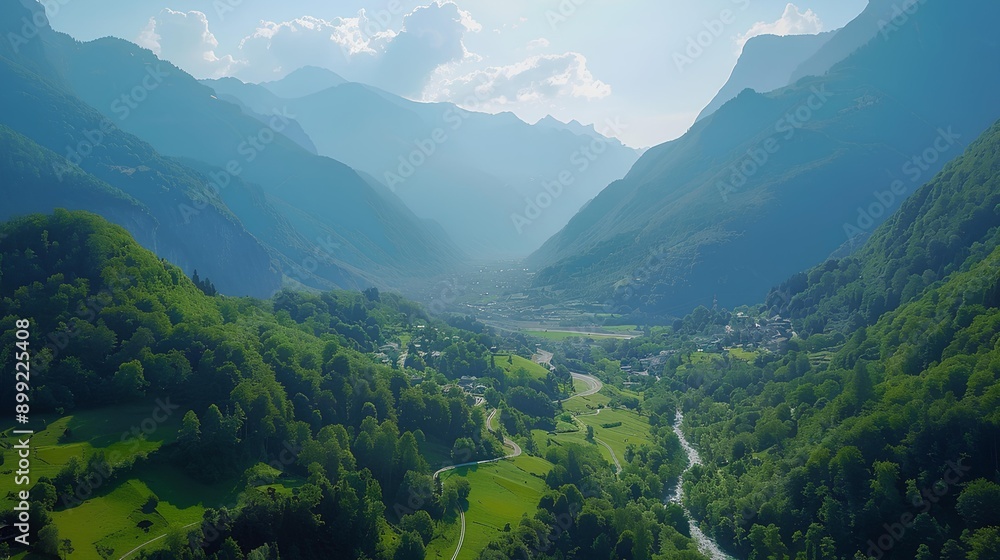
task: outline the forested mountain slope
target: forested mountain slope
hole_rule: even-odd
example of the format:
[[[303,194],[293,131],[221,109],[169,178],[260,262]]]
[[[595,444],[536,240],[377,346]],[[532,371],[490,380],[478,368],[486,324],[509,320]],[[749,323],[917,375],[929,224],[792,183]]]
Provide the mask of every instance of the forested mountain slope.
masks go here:
[[[984,23],[1000,13],[997,3],[972,0],[955,4],[925,3],[885,40],[875,39],[821,77],[804,78],[793,86],[767,94],[744,93],[695,126],[682,138],[647,151],[624,180],[613,183],[528,261],[539,268],[535,287],[567,296],[614,302],[616,309],[683,315],[698,304],[709,305],[715,295],[724,307],[753,302],[759,295],[797,272],[815,266],[848,240],[844,225],[870,231],[918,187],[1000,117],[1000,107],[988,93],[998,87],[996,73],[984,71],[979,61],[1000,57],[1000,44]],[[902,190],[879,211],[877,195],[902,180]]]
[[[796,319],[803,333],[808,334],[834,329],[845,333],[874,322],[884,313],[919,297],[926,288],[982,259],[1000,244],[1000,123],[997,123],[928,183],[915,192],[852,256],[831,261],[795,276],[770,293],[766,302],[778,313]]]
[[[1000,556],[1000,519],[993,504],[1000,500],[1000,414],[1000,247],[996,236],[1000,222],[996,183],[1000,125],[989,130],[936,178],[916,192],[891,219],[880,227],[854,257],[828,263],[786,284],[791,300],[780,289],[768,297],[773,307],[805,316],[805,330],[788,342],[788,353],[760,355],[754,364],[731,359],[672,380],[675,385],[687,383],[687,422],[707,464],[688,481],[691,511],[730,549],[757,558],[855,559],[860,558],[983,560]],[[665,376],[674,376],[669,364]]]

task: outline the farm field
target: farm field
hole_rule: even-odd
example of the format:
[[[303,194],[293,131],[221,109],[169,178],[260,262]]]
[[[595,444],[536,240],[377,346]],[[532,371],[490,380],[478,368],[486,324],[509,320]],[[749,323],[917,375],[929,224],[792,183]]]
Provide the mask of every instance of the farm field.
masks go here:
[[[609,333],[605,334],[595,333],[584,333],[568,331],[544,330],[526,330],[523,334],[551,341],[562,341],[573,338],[580,338],[594,340],[599,340],[613,338],[619,339],[622,338],[631,338],[634,336],[624,333]]]
[[[515,527],[524,513],[532,517],[545,488],[544,476],[553,466],[543,459],[523,455],[514,459],[491,464],[465,467],[442,474],[442,483],[452,476],[466,477],[471,484],[472,489],[465,514],[466,522],[466,533],[463,548],[457,560],[473,560],[503,528],[508,523]],[[454,553],[459,531],[457,515],[453,522],[437,537],[427,546],[427,560],[450,559]]]

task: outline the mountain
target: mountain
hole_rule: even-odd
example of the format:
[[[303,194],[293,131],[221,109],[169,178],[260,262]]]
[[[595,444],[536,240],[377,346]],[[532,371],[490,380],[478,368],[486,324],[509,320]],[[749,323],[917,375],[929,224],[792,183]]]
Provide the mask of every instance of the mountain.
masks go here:
[[[307,66],[298,69],[280,79],[259,84],[262,88],[266,89],[277,97],[290,99],[304,97],[348,82],[332,71],[327,69],[313,66]]]
[[[917,12],[926,1],[900,2],[896,0],[869,0],[868,6],[858,16],[841,29],[817,51],[801,63],[792,74],[789,85],[807,76],[821,76],[827,73],[833,66],[842,61],[880,35],[880,40],[889,40],[898,26],[906,26],[911,22],[907,12],[917,7]]]
[[[850,239],[876,227],[914,190],[1000,117],[1000,108],[988,93],[999,85],[996,73],[983,70],[981,62],[1000,56],[1000,46],[985,23],[1000,10],[993,2],[970,2],[959,7],[925,4],[885,41],[873,41],[821,77],[808,77],[787,88],[765,94],[746,91],[695,126],[682,138],[647,151],[623,180],[612,184],[528,260],[537,269],[535,289],[601,302],[627,313],[637,309],[649,312],[681,314],[699,304],[709,305],[717,295],[719,304],[728,307],[752,301],[793,274],[816,265]]]
[[[450,103],[417,103],[363,84],[343,83],[300,98],[282,98],[274,92],[304,90],[299,87],[285,87],[284,81],[262,85],[246,84],[230,79],[204,81],[223,99],[234,99],[254,111],[270,115],[278,108],[295,117],[315,144],[319,153],[343,162],[385,184],[420,217],[436,221],[464,251],[480,258],[523,256],[538,248],[609,182],[621,178],[638,157],[638,152],[579,123],[562,124],[552,119],[531,126],[509,113],[493,115],[463,110]],[[596,128],[610,135],[607,123]],[[286,78],[299,83],[299,72]]]
[[[793,82],[792,76],[796,69],[835,36],[837,32],[829,32],[816,35],[792,35],[786,36],[764,35],[753,37],[746,42],[740,57],[728,81],[704,110],[698,115],[698,121],[714,113],[726,103],[736,97],[745,89],[751,89],[757,92],[765,93],[787,86]]]
[[[580,136],[588,136],[597,139],[607,138],[597,132],[595,125],[584,125],[575,119],[565,123],[549,115],[536,122],[533,126],[537,128],[542,128],[559,131],[567,131]]]
[[[53,151],[65,153],[68,142],[80,142],[90,131],[106,124],[111,133],[102,141],[98,139],[80,166],[116,187],[125,179],[147,181],[146,199],[130,192],[156,214],[170,214],[160,225],[176,224],[176,236],[191,238],[192,253],[155,248],[188,270],[197,268],[227,293],[269,295],[285,281],[319,288],[400,287],[423,276],[437,275],[457,262],[457,251],[438,229],[413,215],[394,194],[338,161],[313,154],[281,133],[296,126],[290,115],[262,117],[215,97],[213,91],[172,65],[130,43],[113,38],[81,43],[47,28],[35,51],[20,50],[5,59],[4,123]],[[187,202],[169,198],[155,173],[145,177],[143,166],[159,170],[158,163],[184,176]],[[228,246],[237,233],[222,233],[220,219],[230,222],[258,252],[252,258],[243,251],[213,247],[217,240]],[[54,123],[73,123],[63,128],[38,126],[51,120],[48,107],[36,100],[56,97],[60,111]],[[253,200],[256,211],[240,217],[225,205],[231,199]],[[108,137],[118,142],[119,133],[142,147],[111,151]],[[238,284],[256,283],[260,278],[269,287],[244,290]],[[32,73],[19,63],[34,64],[42,74]],[[233,283],[216,280],[222,274],[232,277]],[[238,266],[225,263],[228,258],[238,259]],[[74,122],[85,113],[86,122]]]
[[[7,219],[13,216],[51,212],[56,202],[61,206],[104,213],[108,219],[144,236],[142,243],[147,246],[154,245],[156,240],[154,233],[158,227],[157,220],[146,206],[128,194],[70,165],[59,155],[39,145],[27,137],[5,126],[0,125],[0,196],[4,197],[5,203],[0,219]]]
[[[435,273],[453,264],[456,252],[415,217],[396,197],[378,191],[348,166],[333,159],[312,155],[280,133],[294,115],[283,114],[270,117],[266,126],[231,104],[214,98],[213,91],[187,74],[133,44],[111,38],[79,45],[68,54],[71,62],[67,77],[81,98],[104,111],[109,118],[120,118],[122,127],[146,139],[164,154],[198,160],[219,168],[217,187],[224,189],[233,176],[261,186],[269,201],[307,239],[315,240],[316,257],[339,267],[363,271],[362,281],[383,286],[404,279]],[[131,90],[157,68],[163,73],[162,82],[123,119],[107,101]],[[257,223],[247,222],[248,229],[258,235],[265,235]]]
[[[953,274],[970,268],[1000,246],[1000,135],[999,121],[969,147],[963,155],[950,163],[941,172],[904,202],[898,211],[877,229],[868,241],[850,257],[828,261],[783,283],[769,294],[767,302],[774,312],[796,320],[803,335],[828,331],[849,332],[874,323],[882,315],[922,296],[925,291]]]
[[[842,29],[815,35],[800,35],[780,36],[766,35],[754,37],[747,42],[730,78],[713,100],[701,113],[697,120],[707,117],[747,88],[763,94],[793,84],[806,76],[823,76],[834,66],[877,37],[888,39],[895,30],[909,21],[908,12],[914,8],[904,6],[894,0],[870,0],[869,4],[858,16]]]
[[[1000,322],[1000,121],[929,182],[916,191],[891,218],[876,229],[868,242],[851,257],[827,263],[795,277],[768,297],[772,310],[795,315],[797,336],[788,341],[788,351],[754,363],[718,364],[688,396],[685,416],[712,458],[691,480],[688,506],[707,528],[737,558],[809,557],[805,550],[823,550],[820,558],[997,558],[1000,553],[995,502],[1000,495],[997,479],[997,438],[1000,432],[997,326]],[[744,534],[761,535],[766,526],[771,538],[744,538]],[[807,526],[810,537],[792,538]]]
[[[264,247],[224,205],[205,201],[201,195],[206,178],[168,159],[140,139],[126,133],[66,89],[66,81],[49,56],[63,40],[44,25],[30,41],[4,51],[0,57],[0,78],[6,86],[0,92],[0,136],[6,155],[0,162],[0,189],[8,202],[0,208],[0,217],[5,218],[28,212],[49,212],[59,207],[97,211],[131,231],[144,245],[181,266],[189,274],[197,269],[228,294],[268,296],[281,286],[281,276]],[[31,12],[8,2],[3,9],[15,12],[2,20],[20,28],[24,20],[32,21]],[[192,223],[185,211],[199,206],[199,221]]]

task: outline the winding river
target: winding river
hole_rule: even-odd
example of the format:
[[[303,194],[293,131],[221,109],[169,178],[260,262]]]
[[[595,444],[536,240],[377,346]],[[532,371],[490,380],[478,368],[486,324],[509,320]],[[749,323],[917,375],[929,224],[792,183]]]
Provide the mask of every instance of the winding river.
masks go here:
[[[718,544],[704,533],[683,504],[684,491],[683,486],[684,474],[678,480],[677,488],[668,497],[668,502],[681,505],[689,522],[691,536],[697,542],[699,550],[713,560],[734,560],[734,558],[722,551]],[[688,458],[688,470],[695,465],[702,465],[699,454],[690,444],[681,429],[683,418],[682,410],[678,410],[673,428]]]

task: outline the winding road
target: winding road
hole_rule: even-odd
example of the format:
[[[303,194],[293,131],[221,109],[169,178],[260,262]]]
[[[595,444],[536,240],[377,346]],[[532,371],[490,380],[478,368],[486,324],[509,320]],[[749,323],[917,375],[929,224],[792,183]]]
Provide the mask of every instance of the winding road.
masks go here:
[[[616,469],[616,475],[620,475],[623,469],[613,449],[610,445],[595,436],[594,441],[608,450]],[[580,416],[598,416],[603,409],[599,409],[593,413],[583,414],[578,414],[573,416],[573,420],[585,433],[588,426],[579,419]],[[594,382],[602,386],[600,381],[595,378],[592,378],[588,376],[580,376],[583,377],[587,377]],[[586,396],[582,393],[573,396]]]
[[[577,373],[572,373],[572,379],[583,381],[588,384],[589,388],[560,401],[558,402],[565,402],[574,398],[591,396],[599,392],[603,387],[603,383],[595,377]]]
[[[517,443],[505,436],[504,441],[505,446],[512,448],[513,452],[503,457],[487,460],[464,463],[441,468],[433,474],[433,478],[436,482],[441,474],[458,468],[499,462],[503,460],[516,458],[522,454],[522,450]],[[597,378],[582,374],[572,373],[573,379],[583,381],[588,384],[588,389],[575,394],[570,397],[558,402],[564,402],[573,398],[590,396],[600,391],[603,387],[603,383]],[[457,560],[463,546],[466,532],[466,524],[464,511],[460,506],[459,510],[460,524],[460,532],[458,544],[451,560]],[[487,417],[486,426],[489,431],[494,432],[493,422],[499,413],[498,409],[493,409]],[[613,451],[606,443],[596,440],[610,451],[619,473],[622,469]]]
[[[515,458],[522,454],[522,450],[517,443],[504,436],[504,445],[512,448],[513,452],[503,457],[487,460],[464,463],[445,467],[440,469],[433,474],[433,478],[436,482],[440,475],[445,472],[464,467],[486,464],[495,463],[503,460]],[[464,510],[459,506],[460,526],[460,534],[458,543],[454,554],[451,560],[456,560],[463,546],[466,530],[466,526]],[[493,421],[498,414],[498,409],[493,409],[487,418],[486,425],[489,431],[494,432],[492,425]]]
[[[620,475],[623,469],[613,449],[605,442],[595,437],[594,440],[599,444],[606,448],[609,452],[616,467],[616,474]]]
[[[464,541],[466,531],[466,527],[464,511],[460,506],[459,510],[461,525],[460,530],[460,534],[458,544],[454,553],[451,560],[456,560],[462,548]]]

